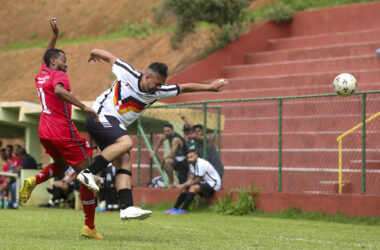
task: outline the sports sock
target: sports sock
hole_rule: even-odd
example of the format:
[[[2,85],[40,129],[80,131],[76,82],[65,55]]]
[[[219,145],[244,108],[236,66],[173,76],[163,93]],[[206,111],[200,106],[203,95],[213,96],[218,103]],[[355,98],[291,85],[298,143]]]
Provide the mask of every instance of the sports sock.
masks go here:
[[[60,175],[63,173],[62,169],[56,164],[54,163],[50,163],[52,164],[47,165],[41,172],[36,175],[35,176],[37,185],[48,180],[48,179],[59,176]]]
[[[89,227],[90,229],[94,229],[95,227],[94,223],[95,215],[95,197],[94,192],[88,189],[85,185],[81,184],[80,185],[80,197],[82,201],[85,221],[85,225]]]
[[[101,155],[99,155],[95,160],[88,168],[89,171],[94,175],[98,174],[100,172],[108,166],[109,162]]]
[[[120,209],[125,209],[131,206],[133,206],[133,201],[132,190],[130,189],[125,188],[118,191],[120,203]]]
[[[188,194],[187,192],[186,200],[185,198],[184,204],[182,208],[183,209],[187,210],[187,209],[193,200],[195,196],[195,193],[191,192],[189,192]]]
[[[181,193],[177,199],[176,204],[175,202],[174,208],[179,209],[179,208],[185,200],[187,196],[187,193]]]

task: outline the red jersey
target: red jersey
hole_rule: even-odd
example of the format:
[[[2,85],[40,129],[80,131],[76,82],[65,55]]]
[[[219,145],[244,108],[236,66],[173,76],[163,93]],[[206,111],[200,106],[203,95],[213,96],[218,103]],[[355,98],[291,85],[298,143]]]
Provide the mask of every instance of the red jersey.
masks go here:
[[[40,118],[39,129],[39,136],[44,139],[66,141],[79,139],[79,134],[71,119],[72,112],[71,111],[71,104],[65,102],[55,95],[54,90],[55,86],[60,83],[67,91],[71,92],[70,86],[70,82],[66,73],[62,71],[55,71],[48,68],[44,62],[41,67],[41,70],[35,78],[35,82],[42,106],[42,110]]]

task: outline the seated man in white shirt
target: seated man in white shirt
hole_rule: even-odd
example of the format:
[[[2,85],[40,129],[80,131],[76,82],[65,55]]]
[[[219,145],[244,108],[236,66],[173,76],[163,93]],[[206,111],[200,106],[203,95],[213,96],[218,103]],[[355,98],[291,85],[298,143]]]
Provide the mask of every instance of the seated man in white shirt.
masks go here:
[[[199,157],[197,152],[191,149],[187,154],[187,159],[190,166],[190,175],[187,181],[185,183],[175,186],[180,194],[173,208],[169,210],[165,211],[165,213],[172,214],[181,214],[186,213],[187,209],[193,200],[196,193],[203,197],[212,197],[216,190],[221,190],[221,179],[218,173],[212,165],[207,161]]]

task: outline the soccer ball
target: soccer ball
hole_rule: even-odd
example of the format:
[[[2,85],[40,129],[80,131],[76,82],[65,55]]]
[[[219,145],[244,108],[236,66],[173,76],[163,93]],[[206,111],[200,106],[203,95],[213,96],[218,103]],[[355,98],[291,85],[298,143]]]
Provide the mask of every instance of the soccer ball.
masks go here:
[[[347,97],[352,95],[355,91],[357,86],[357,81],[354,76],[349,73],[341,73],[334,79],[333,84],[334,91],[339,95],[343,97]]]

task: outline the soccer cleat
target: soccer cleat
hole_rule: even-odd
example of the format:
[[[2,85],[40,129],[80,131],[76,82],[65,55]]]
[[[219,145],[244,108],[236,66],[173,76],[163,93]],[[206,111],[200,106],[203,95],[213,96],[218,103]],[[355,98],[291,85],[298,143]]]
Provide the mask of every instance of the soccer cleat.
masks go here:
[[[186,212],[186,210],[184,209],[178,209],[178,210],[170,214],[185,214]]]
[[[19,192],[19,200],[24,203],[26,203],[30,197],[32,192],[36,185],[36,178],[34,177],[30,177],[26,179],[25,179],[23,184]]]
[[[120,212],[120,218],[123,220],[132,220],[136,219],[140,220],[144,220],[151,216],[152,215],[152,211],[148,210],[144,210],[138,207],[132,206],[125,209],[121,209]]]
[[[96,183],[95,180],[94,175],[87,169],[85,169],[78,174],[77,178],[80,182],[86,186],[91,190],[95,192],[99,192],[99,188]]]
[[[104,239],[104,237],[98,233],[96,227],[94,229],[90,229],[87,225],[84,225],[81,232],[81,235],[85,237],[98,239],[100,240]]]
[[[164,213],[169,214],[175,213],[178,209],[176,208],[171,208],[171,209],[164,211]]]

